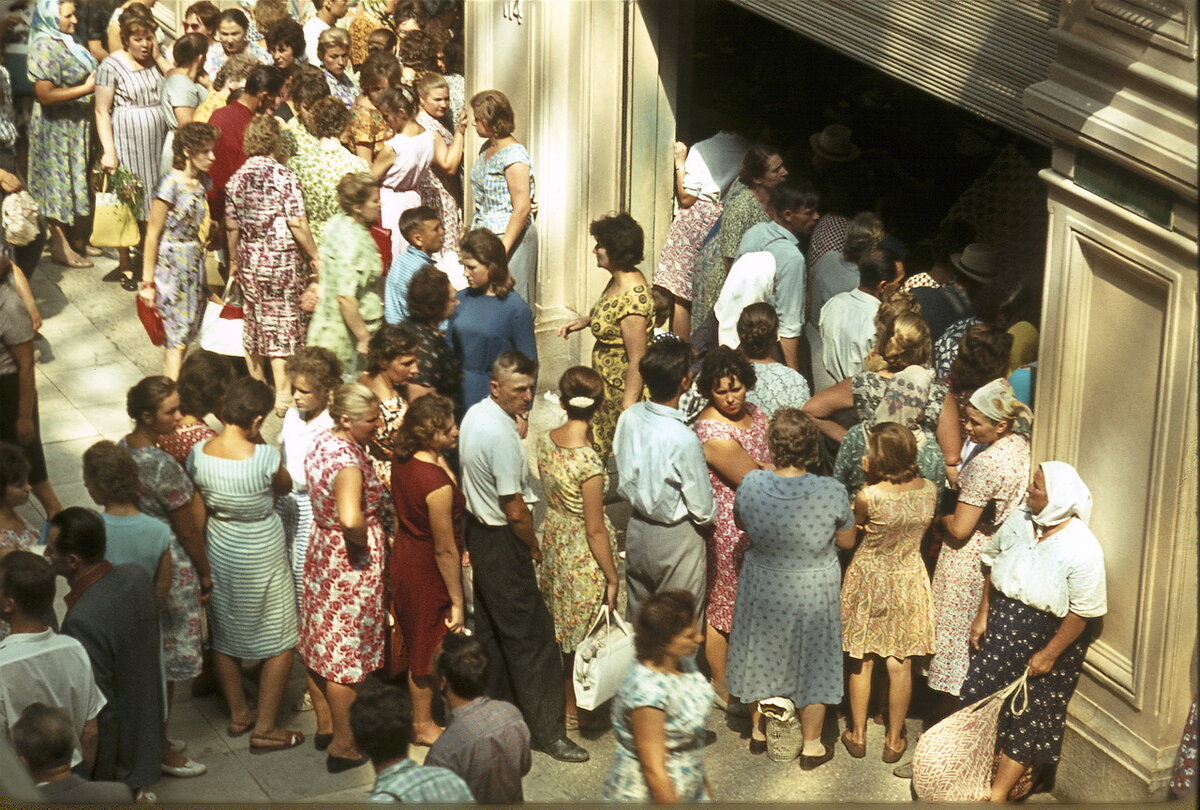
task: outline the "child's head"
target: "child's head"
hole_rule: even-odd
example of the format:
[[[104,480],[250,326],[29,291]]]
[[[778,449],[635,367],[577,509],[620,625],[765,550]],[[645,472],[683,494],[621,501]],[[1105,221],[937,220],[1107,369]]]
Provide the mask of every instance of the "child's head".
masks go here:
[[[905,483],[920,475],[917,463],[917,444],[912,430],[894,422],[882,422],[867,430],[867,453],[864,457],[862,466],[868,483],[878,483],[884,481],[896,484]]]
[[[654,310],[654,327],[659,328],[664,327],[671,317],[674,305],[674,295],[667,289],[658,285],[653,285],[651,291]]]
[[[559,395],[561,404],[570,419],[589,421],[603,402],[605,395],[603,379],[592,368],[584,366],[575,366],[566,370],[559,381]]]
[[[27,502],[29,495],[28,479],[30,471],[30,465],[23,452],[18,446],[0,441],[0,502],[5,507],[14,508]]]

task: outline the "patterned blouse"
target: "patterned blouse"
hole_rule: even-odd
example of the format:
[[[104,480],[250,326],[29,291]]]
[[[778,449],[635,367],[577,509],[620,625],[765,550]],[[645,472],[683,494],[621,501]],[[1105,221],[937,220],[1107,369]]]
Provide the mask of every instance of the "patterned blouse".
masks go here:
[[[297,154],[288,162],[288,166],[296,175],[299,182],[310,229],[314,239],[319,247],[326,224],[333,216],[341,211],[337,193],[337,184],[346,174],[369,171],[369,165],[362,158],[352,154],[333,138],[299,142]]]
[[[724,208],[720,224],[719,245],[722,257],[729,259],[737,258],[737,251],[743,235],[752,226],[770,219],[765,209],[752,191],[747,189],[733,197]]]
[[[534,197],[535,190],[532,160],[524,145],[517,143],[501,148],[488,158],[484,153],[486,145],[480,152],[471,172],[472,190],[475,208],[471,228],[486,228],[498,234],[505,232],[513,207],[505,171],[510,166],[517,163],[527,163],[530,173],[530,198]]]
[[[349,108],[353,107],[360,92],[358,83],[345,71],[340,78],[335,76],[327,70],[323,70],[324,75],[332,96],[342,102]]]

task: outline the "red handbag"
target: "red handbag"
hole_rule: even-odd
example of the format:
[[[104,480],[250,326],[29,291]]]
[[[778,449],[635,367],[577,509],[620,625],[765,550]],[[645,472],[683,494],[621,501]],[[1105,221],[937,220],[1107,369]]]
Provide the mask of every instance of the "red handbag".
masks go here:
[[[228,281],[222,296],[222,308],[219,317],[226,320],[240,320],[245,318],[244,307],[244,299],[240,284],[235,277]]]
[[[392,243],[392,231],[377,224],[374,224],[369,227],[370,234],[374,241],[380,254],[382,263],[382,272],[386,276],[392,261],[392,251],[391,247]]]
[[[153,346],[163,346],[166,340],[165,329],[163,319],[156,307],[146,304],[139,294],[135,298],[135,303],[137,315],[146,332]]]

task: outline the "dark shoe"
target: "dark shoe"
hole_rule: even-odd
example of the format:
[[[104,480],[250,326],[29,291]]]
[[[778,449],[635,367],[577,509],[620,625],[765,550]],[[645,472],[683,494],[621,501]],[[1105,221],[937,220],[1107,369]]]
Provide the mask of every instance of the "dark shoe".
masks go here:
[[[882,753],[882,762],[890,764],[898,762],[907,749],[907,741],[905,737],[901,737],[901,746],[897,749],[892,749],[885,743]]]
[[[333,734],[315,733],[313,739],[316,750],[321,751],[326,750],[331,743],[333,738]]]
[[[327,755],[326,764],[329,773],[334,774],[342,772],[368,764],[371,759],[365,755],[358,759],[338,757],[333,755]]]
[[[760,755],[766,752],[768,746],[766,740],[758,740],[751,738],[749,742],[749,752],[753,755]]]
[[[136,292],[139,286],[137,280],[132,276],[121,276],[120,285],[123,290],[132,292]]]
[[[118,266],[102,276],[101,280],[105,282],[114,282],[122,280],[124,276],[122,269]]]
[[[823,754],[819,756],[807,756],[802,754],[800,757],[800,767],[802,771],[810,771],[828,762],[833,758],[835,751],[835,747],[830,745],[825,745]]]
[[[913,763],[910,759],[910,761],[896,767],[892,772],[894,776],[904,779],[913,779]]]
[[[590,757],[590,753],[565,737],[562,737],[544,746],[535,749],[550,756],[554,759],[563,762],[580,763],[588,761]]]
[[[709,746],[716,742],[717,738],[716,732],[706,729],[701,732],[700,738],[702,745],[705,747]]]
[[[864,758],[866,751],[866,747],[865,743],[855,743],[852,739],[849,729],[841,734],[841,741],[849,754],[855,758]]]

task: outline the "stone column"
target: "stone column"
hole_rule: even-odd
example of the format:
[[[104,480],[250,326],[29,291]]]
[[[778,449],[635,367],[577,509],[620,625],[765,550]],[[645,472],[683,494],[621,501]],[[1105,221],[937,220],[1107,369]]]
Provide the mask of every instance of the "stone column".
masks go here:
[[[1162,798],[1196,682],[1196,473],[1197,247],[1195,3],[1176,0],[1066,0],[1054,35],[1059,51],[1048,78],[1024,94],[1029,116],[1054,137],[1052,167],[1041,173],[1049,189],[1050,214],[1034,445],[1036,460],[1058,459],[1074,464],[1093,492],[1095,507],[1091,525],[1106,551],[1109,608],[1100,638],[1092,647],[1070,712],[1055,794],[1066,801],[1140,801]]]

